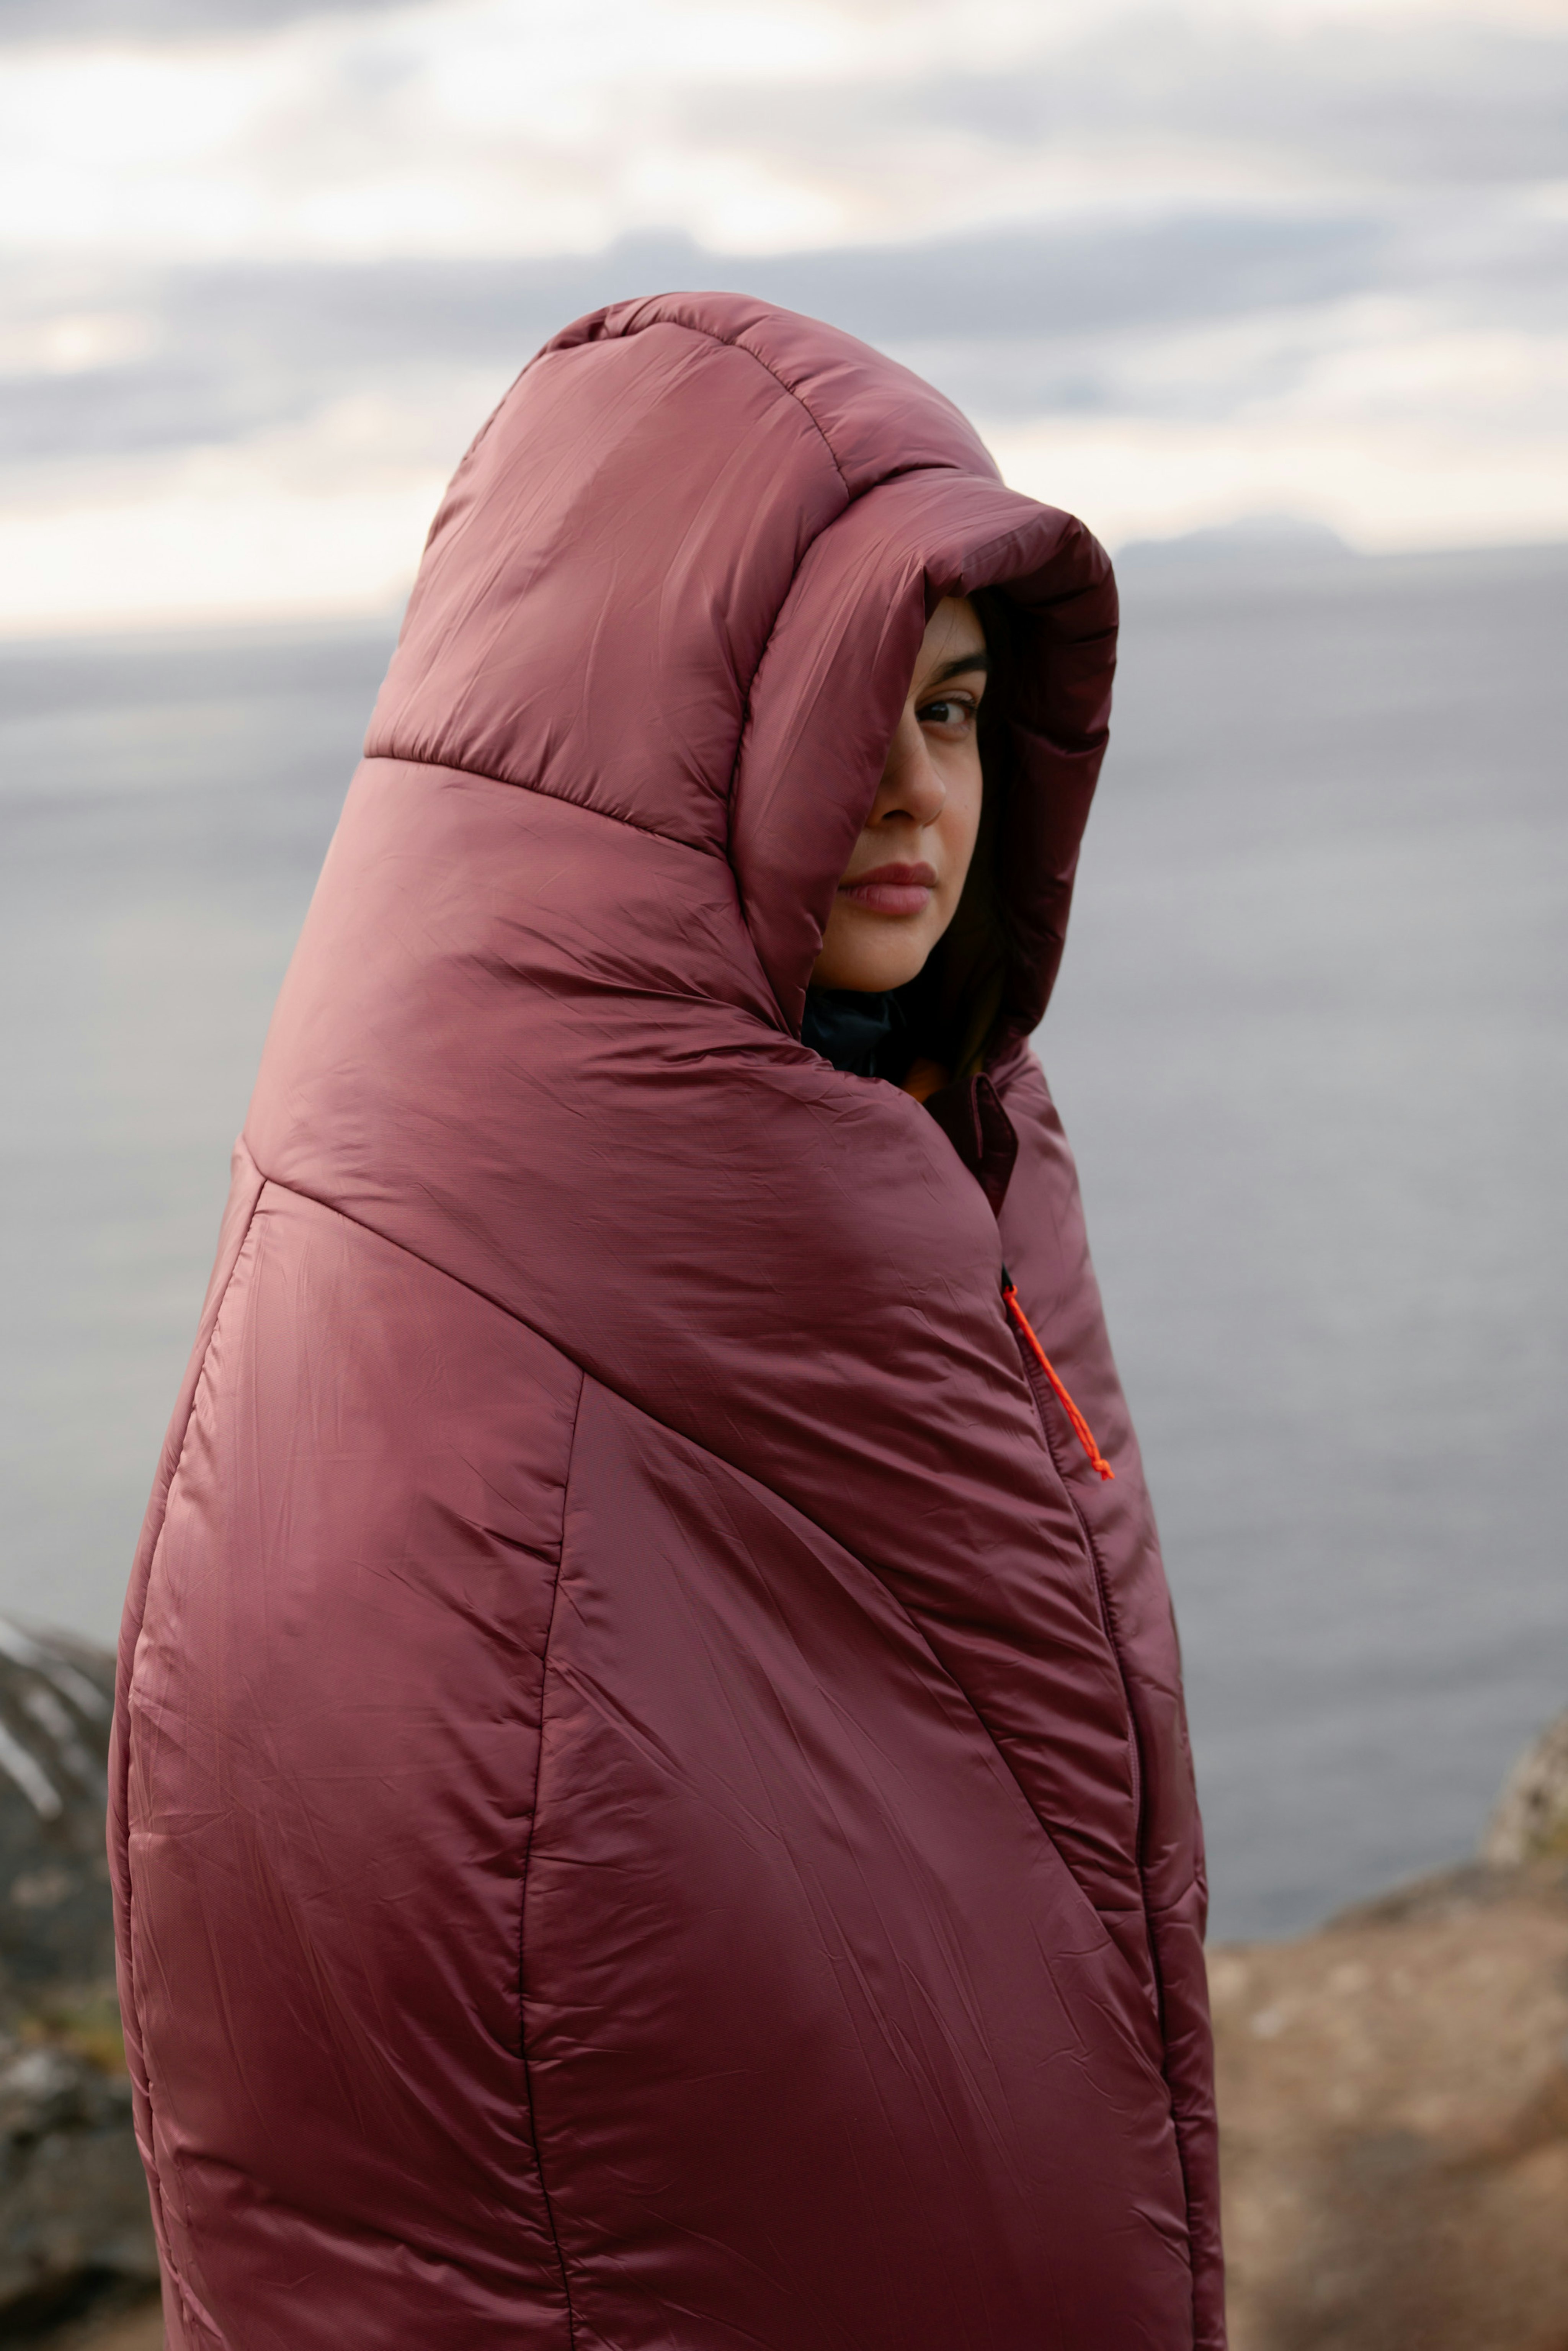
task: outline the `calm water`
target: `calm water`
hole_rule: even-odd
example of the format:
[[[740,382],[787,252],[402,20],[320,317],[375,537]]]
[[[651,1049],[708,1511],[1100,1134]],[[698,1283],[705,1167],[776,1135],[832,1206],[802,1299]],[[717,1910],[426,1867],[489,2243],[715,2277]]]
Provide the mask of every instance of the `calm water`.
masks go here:
[[[1132,562],[1116,739],[1087,851],[1067,971],[1040,1043],[1078,1148],[1111,1323],[1148,1454],[1182,1622],[1220,1931],[1270,1934],[1470,1846],[1513,1750],[1568,1698],[1568,1447],[1562,1426],[1568,1316],[1563,642],[1568,641],[1568,549],[1523,555],[1243,570],[1228,563]],[[4,813],[5,1102],[4,1543],[0,1605],[108,1635],[205,1278],[227,1167],[272,1000],[343,791],[391,639],[388,629],[0,650],[0,807]]]

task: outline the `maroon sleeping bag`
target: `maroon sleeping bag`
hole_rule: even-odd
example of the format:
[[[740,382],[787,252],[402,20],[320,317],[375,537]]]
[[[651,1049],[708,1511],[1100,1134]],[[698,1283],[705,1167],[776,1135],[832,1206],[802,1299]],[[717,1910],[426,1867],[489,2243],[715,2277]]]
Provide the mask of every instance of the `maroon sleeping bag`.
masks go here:
[[[621,306],[566,330],[530,364],[466,456],[444,505],[267,1045],[203,1322],[134,1573],[121,1650],[111,1825],[128,2047],[177,2351],[1165,2351],[1222,2341],[1200,1846],[1170,1609],[1134,1444],[1104,1333],[1069,1152],[1028,1038],[1046,1005],[1106,727],[1116,619],[1109,562],[1080,523],[1007,490],[965,421],[920,381],[840,332],[737,296],[691,294]],[[807,977],[937,598],[1004,590],[1019,651],[998,749],[1010,778],[998,863],[1015,952],[989,1075],[943,1124],[895,1086],[840,1072],[798,1041]],[[1101,1479],[1003,1304],[1002,1264],[1115,1474]]]

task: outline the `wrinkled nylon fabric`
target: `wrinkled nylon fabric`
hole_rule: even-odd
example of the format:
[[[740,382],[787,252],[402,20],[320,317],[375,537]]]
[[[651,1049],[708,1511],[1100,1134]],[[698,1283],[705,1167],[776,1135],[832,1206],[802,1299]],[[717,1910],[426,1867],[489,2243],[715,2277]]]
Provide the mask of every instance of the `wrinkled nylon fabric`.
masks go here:
[[[1071,1159],[1028,1038],[1050,995],[1108,712],[1115,599],[1104,555],[1074,520],[1006,491],[969,427],[927,387],[843,335],[738,297],[690,294],[597,313],[545,347],[481,434],[448,491],[267,1045],[207,1303],[133,1573],[121,1650],[110,1823],[127,2043],[175,2351],[1037,2351],[1222,2343],[1200,1845],[1174,1632],[1154,1529],[1088,1258]],[[1004,876],[1014,961],[989,1077],[1019,1145],[999,1212],[936,1121],[893,1086],[836,1071],[798,1041],[807,977],[935,601],[1004,589],[1025,651],[1007,715]],[[1103,1486],[1019,1353],[999,1296],[1004,1257],[1032,1323],[1116,1469]]]

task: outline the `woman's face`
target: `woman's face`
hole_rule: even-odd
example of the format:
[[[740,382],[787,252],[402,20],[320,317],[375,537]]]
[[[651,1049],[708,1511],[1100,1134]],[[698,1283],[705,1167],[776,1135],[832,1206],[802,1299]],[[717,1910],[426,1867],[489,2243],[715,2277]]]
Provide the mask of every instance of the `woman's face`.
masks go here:
[[[986,639],[969,601],[948,598],[937,605],[927,624],[899,724],[890,746],[875,799],[840,883],[810,980],[815,987],[872,992],[892,989],[915,977],[954,917],[974,849],[981,813],[982,778],[976,720],[986,681]]]

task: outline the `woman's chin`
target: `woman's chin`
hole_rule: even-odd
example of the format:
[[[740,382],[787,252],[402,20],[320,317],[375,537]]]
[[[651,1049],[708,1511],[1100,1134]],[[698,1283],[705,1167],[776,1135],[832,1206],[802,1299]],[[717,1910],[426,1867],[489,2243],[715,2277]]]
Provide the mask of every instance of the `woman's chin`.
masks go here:
[[[810,985],[852,992],[883,993],[902,986],[920,973],[929,950],[924,941],[879,944],[874,950],[862,953],[834,953],[826,949],[813,968]]]

